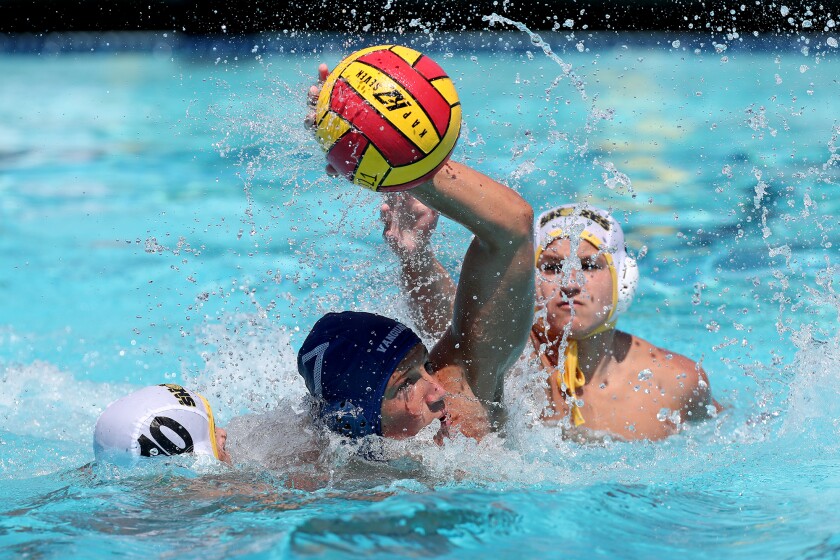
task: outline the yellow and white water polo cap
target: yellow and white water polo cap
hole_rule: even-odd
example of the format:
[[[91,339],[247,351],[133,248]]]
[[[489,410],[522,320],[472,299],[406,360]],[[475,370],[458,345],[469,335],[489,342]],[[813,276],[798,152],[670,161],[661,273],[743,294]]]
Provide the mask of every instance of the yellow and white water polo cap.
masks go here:
[[[639,280],[639,273],[636,261],[627,254],[623,230],[617,220],[608,212],[602,209],[586,205],[566,204],[551,209],[541,214],[537,219],[535,231],[535,246],[537,263],[544,249],[555,239],[576,237],[589,242],[597,249],[604,254],[609,266],[613,281],[613,304],[607,322],[614,321],[618,315],[627,310],[632,302]]]
[[[97,458],[118,462],[141,457],[154,457],[193,453],[201,455],[209,455],[219,458],[215,435],[214,417],[209,403],[200,394],[175,384],[162,384],[144,388],[119,399],[108,406],[98,419],[94,434],[94,451]]]

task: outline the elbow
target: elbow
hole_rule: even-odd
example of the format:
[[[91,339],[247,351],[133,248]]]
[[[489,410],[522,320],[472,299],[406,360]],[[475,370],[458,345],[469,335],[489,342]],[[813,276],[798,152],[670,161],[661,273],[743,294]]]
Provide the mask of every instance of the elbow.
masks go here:
[[[517,194],[515,194],[515,199],[511,201],[508,212],[509,218],[505,225],[511,240],[515,244],[532,243],[534,234],[534,211],[530,204],[523,199]]]

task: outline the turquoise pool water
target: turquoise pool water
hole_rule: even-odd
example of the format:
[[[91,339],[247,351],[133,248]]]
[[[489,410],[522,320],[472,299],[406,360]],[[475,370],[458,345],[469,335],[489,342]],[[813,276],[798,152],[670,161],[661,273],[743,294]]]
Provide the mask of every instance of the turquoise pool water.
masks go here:
[[[840,93],[837,42],[829,35],[751,38],[545,33],[538,38],[500,25],[480,34],[403,36],[400,40],[432,55],[455,79],[465,110],[464,134],[453,156],[509,183],[538,209],[583,196],[618,211],[643,273],[639,297],[621,327],[703,362],[723,414],[664,442],[583,446],[560,440],[556,432],[528,422],[528,391],[512,379],[506,394],[512,417],[508,438],[474,443],[454,439],[441,449],[426,440],[386,447],[387,462],[367,465],[344,447],[308,431],[300,403],[304,389],[295,371],[294,353],[313,321],[328,309],[358,308],[407,317],[394,288],[395,264],[381,244],[377,196],[323,176],[323,156],[302,126],[305,91],[320,60],[332,64],[370,38],[260,36],[237,41],[154,35],[126,51],[86,38],[70,50],[49,39],[0,57],[0,522],[0,551],[9,557],[249,557],[368,556],[638,558],[819,558],[840,556],[840,407],[837,258],[840,241]],[[107,403],[135,388],[165,381],[186,383],[207,395],[229,432],[236,469],[185,460],[126,473],[90,463],[92,426]],[[437,243],[446,263],[453,268],[469,239],[457,228],[444,222]]]

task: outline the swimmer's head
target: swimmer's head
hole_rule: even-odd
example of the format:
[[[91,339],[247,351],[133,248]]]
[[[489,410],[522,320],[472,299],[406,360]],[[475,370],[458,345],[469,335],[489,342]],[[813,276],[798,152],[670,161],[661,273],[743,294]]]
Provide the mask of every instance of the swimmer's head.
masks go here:
[[[226,433],[222,428],[216,428],[211,407],[204,397],[197,393],[174,384],[162,384],[141,389],[110,404],[98,419],[94,434],[94,449],[97,459],[121,463],[141,457],[152,457],[194,453],[200,455],[209,455],[230,463],[230,457],[225,449]]]
[[[316,322],[298,353],[298,370],[315,402],[313,409],[314,415],[332,430],[348,437],[361,437],[372,434],[383,435],[382,410],[384,397],[393,373],[414,348],[422,344],[418,336],[408,327],[392,319],[370,313],[346,311],[339,313],[329,313]]]
[[[627,310],[632,302],[638,283],[639,276],[638,267],[634,259],[627,255],[623,230],[617,220],[605,210],[585,205],[567,204],[551,209],[541,214],[537,219],[535,233],[536,262],[540,261],[541,254],[555,239],[576,238],[587,241],[606,257],[613,283],[612,307],[605,322],[610,323],[615,321],[620,314]]]

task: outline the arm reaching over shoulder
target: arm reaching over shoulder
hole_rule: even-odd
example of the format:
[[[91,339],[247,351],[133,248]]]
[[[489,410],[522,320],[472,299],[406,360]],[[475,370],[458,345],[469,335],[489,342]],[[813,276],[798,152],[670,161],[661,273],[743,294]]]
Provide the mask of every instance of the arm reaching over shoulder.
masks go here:
[[[413,320],[424,336],[436,339],[442,337],[450,322],[456,287],[449,274],[436,258],[430,244],[430,240],[438,221],[439,213],[423,204],[407,192],[386,195],[386,202],[381,205],[381,218],[384,224],[383,236],[400,261],[401,269],[401,288],[405,292]]]
[[[348,359],[330,360],[329,372],[305,365],[318,349],[336,348],[332,341],[346,339],[348,332],[370,337],[369,322],[388,326],[394,321],[369,313],[336,313],[323,316],[306,339],[314,343],[326,337],[329,341],[299,355],[299,369],[310,392],[326,402],[324,382],[342,381],[327,388],[334,397],[331,405],[344,406],[348,387],[358,387],[347,380],[363,375],[385,383],[382,392],[367,396],[352,395],[354,406],[361,408],[363,421],[354,428],[346,419],[342,429],[362,433],[371,430],[387,437],[408,438],[437,418],[445,432],[449,425],[478,440],[490,431],[502,397],[504,374],[522,352],[530,332],[534,301],[533,230],[533,209],[511,189],[466,166],[451,161],[443,165],[431,179],[414,188],[409,195],[391,195],[381,208],[386,227],[384,236],[408,268],[408,289],[416,288],[425,301],[414,310],[429,320],[418,322],[429,333],[440,337],[429,353],[413,332],[400,323],[386,333],[378,351],[401,362],[377,364],[371,368],[345,368]],[[424,284],[423,272],[416,274],[410,267],[429,254],[427,241],[438,219],[438,212],[469,229],[475,235],[466,253],[457,288],[436,260],[432,261],[431,273],[440,272],[439,283]],[[309,89],[310,110],[305,124],[312,128],[319,85]],[[321,82],[328,79],[324,65],[318,68]],[[406,333],[402,340],[413,343],[404,347],[393,342]],[[398,348],[409,353],[389,355],[389,348]],[[337,171],[328,166],[328,174]]]
[[[475,236],[466,253],[456,291],[451,322],[429,356],[441,381],[450,393],[476,397],[486,405],[501,402],[504,374],[520,355],[526,343],[532,322],[534,297],[533,234],[533,209],[515,191],[464,165],[449,161],[433,179],[411,191],[418,200],[469,229]],[[459,406],[455,403],[448,408],[457,413]],[[469,435],[470,428],[465,425],[463,431]],[[461,403],[466,409],[475,407]]]

